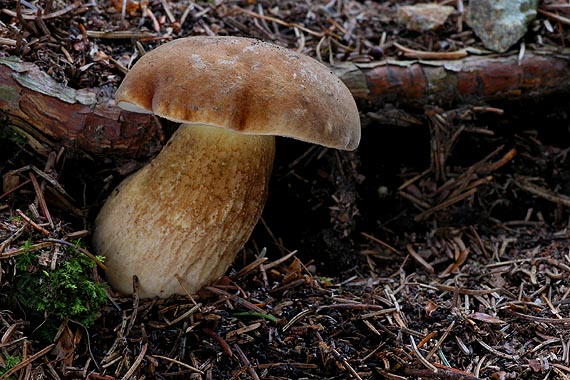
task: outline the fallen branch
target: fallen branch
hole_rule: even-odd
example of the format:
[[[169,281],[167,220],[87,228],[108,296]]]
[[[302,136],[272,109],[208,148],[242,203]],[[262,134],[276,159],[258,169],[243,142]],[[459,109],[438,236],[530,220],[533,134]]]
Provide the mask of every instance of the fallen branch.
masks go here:
[[[386,103],[393,103],[401,106],[448,105],[499,101],[511,101],[542,97],[557,93],[568,93],[570,89],[570,69],[568,56],[562,54],[531,52],[527,51],[521,60],[517,54],[473,56],[454,60],[424,61],[420,60],[404,61],[389,59],[384,61],[361,64],[346,62],[334,67],[333,71],[345,82],[359,103],[379,107]]]
[[[481,56],[471,56],[463,59],[444,61],[398,61],[393,59],[365,64],[341,63],[331,68],[347,85],[363,111],[368,108],[381,109],[387,103],[393,103],[400,107],[420,107],[431,104],[472,104],[500,99],[504,101],[516,101],[526,98],[538,99],[553,93],[570,93],[570,66],[567,58],[560,54],[527,52],[520,62],[517,55]],[[42,146],[45,154],[61,145],[74,150],[82,151],[95,157],[124,158],[150,158],[160,149],[164,140],[160,127],[152,116],[123,111],[114,105],[112,99],[101,97],[99,89],[86,89],[76,90],[58,83],[33,64],[23,62],[14,57],[0,58],[0,116],[41,153]]]
[[[151,116],[122,111],[109,99],[98,97],[98,89],[88,89],[76,90],[58,83],[33,64],[22,62],[17,58],[0,58],[0,117],[6,120],[10,126],[26,138],[39,153],[47,155],[52,150],[57,151],[60,145],[96,156],[117,157],[149,157],[160,149],[162,138],[159,126]]]

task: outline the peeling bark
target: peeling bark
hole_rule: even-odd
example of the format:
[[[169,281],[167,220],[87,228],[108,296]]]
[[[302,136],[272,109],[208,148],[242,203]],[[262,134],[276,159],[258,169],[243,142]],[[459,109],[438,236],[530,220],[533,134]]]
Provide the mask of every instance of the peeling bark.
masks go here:
[[[557,93],[570,93],[570,51],[563,54],[527,52],[520,61],[516,55],[471,56],[459,60],[443,61],[399,61],[391,59],[385,61],[363,64],[343,63],[334,68],[335,73],[347,84],[359,104],[377,108],[387,103],[392,103],[402,107],[421,107],[428,105],[455,106],[497,101],[516,101],[533,98],[538,98]]]
[[[114,105],[112,100],[98,97],[97,89],[75,90],[59,84],[32,64],[23,62],[15,58],[0,58],[0,115],[4,120],[4,124],[16,129],[21,134],[26,135],[39,153],[47,153],[61,145],[70,149],[82,151],[90,155],[123,158],[149,157],[161,148],[161,129],[152,117],[123,111]]]
[[[348,86],[362,110],[381,110],[387,104],[410,109],[431,105],[451,106],[487,103],[495,101],[518,101],[522,99],[539,99],[548,95],[570,92],[570,68],[568,55],[549,53],[542,54],[527,52],[520,62],[517,55],[473,56],[453,61],[403,61],[389,60],[365,64],[341,63],[331,68]],[[110,99],[99,96],[100,91],[96,89],[75,90],[59,84],[32,64],[10,57],[0,59],[0,115],[8,125],[39,143],[35,150],[53,150],[62,145],[70,149],[82,151],[94,157],[125,158],[143,158],[152,156],[162,147],[163,139],[161,128],[152,116],[121,111]]]

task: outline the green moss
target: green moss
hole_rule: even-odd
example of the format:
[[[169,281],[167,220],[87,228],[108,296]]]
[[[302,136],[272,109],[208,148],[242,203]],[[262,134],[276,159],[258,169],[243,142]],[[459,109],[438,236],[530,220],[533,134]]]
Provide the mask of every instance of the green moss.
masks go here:
[[[45,317],[60,320],[68,318],[89,326],[98,318],[100,309],[106,302],[105,286],[92,278],[96,263],[76,248],[64,246],[62,250],[62,254],[57,260],[56,268],[52,270],[49,265],[43,265],[39,260],[43,251],[25,252],[16,258],[16,266],[18,273],[15,278],[15,294],[18,301],[26,308]],[[30,247],[31,243],[27,242],[25,246]]]
[[[25,271],[29,268],[33,266],[37,259],[36,255],[30,250],[31,246],[31,239],[28,239],[23,245],[18,248],[20,249],[24,249],[24,253],[18,256],[16,260],[16,269],[20,271]]]
[[[6,373],[17,365],[22,361],[22,359],[21,355],[7,355],[4,359],[5,366],[4,367],[0,367],[0,376],[2,376],[6,374]],[[13,379],[12,377],[8,377],[8,380]]]

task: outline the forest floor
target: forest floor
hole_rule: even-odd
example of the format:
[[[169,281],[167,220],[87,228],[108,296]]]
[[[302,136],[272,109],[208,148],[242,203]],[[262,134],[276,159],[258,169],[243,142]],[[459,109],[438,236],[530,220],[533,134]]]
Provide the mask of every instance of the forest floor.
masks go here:
[[[0,196],[0,264],[2,269],[0,307],[0,379],[150,379],[566,379],[570,377],[570,137],[567,93],[520,101],[507,99],[490,104],[427,105],[421,109],[406,109],[415,119],[409,125],[376,123],[373,114],[380,111],[363,104],[362,145],[354,152],[342,152],[278,138],[274,174],[262,220],[226,276],[197,295],[151,300],[117,296],[109,287],[92,320],[65,319],[52,305],[34,313],[18,291],[27,295],[56,293],[47,280],[71,248],[88,254],[90,223],[111,187],[126,174],[106,162],[94,161],[78,152],[60,151],[46,157],[2,125],[0,165],[5,190]],[[331,64],[344,61],[367,62],[402,56],[401,45],[430,53],[483,47],[463,21],[459,1],[444,2],[457,8],[439,29],[422,33],[410,31],[397,22],[397,8],[409,1],[215,1],[129,1],[126,14],[121,16],[121,1],[39,2],[55,11],[43,13],[37,4],[0,0],[1,53],[35,63],[59,82],[73,88],[97,88],[111,97],[139,49],[149,50],[170,39],[191,35],[231,35],[255,37],[295,49]],[[538,44],[562,50],[569,42],[568,24],[541,11],[523,40],[528,51]],[[555,1],[541,2],[540,9],[563,16],[569,8]],[[104,282],[104,271],[95,269],[89,278]],[[46,277],[38,282],[30,279],[43,272]]]

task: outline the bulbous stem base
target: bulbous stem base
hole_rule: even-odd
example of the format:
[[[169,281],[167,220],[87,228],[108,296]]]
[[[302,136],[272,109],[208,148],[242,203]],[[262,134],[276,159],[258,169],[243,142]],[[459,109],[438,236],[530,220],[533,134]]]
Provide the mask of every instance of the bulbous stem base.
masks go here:
[[[182,125],[155,159],[146,166],[123,181],[111,194],[96,218],[93,243],[97,253],[106,257],[108,281],[115,290],[124,294],[132,293],[132,277],[137,274],[140,283],[139,292],[140,297],[167,297],[173,294],[184,294],[184,289],[194,292],[223,275],[249,237],[261,214],[265,201],[274,158],[274,136],[247,135],[208,126]]]

